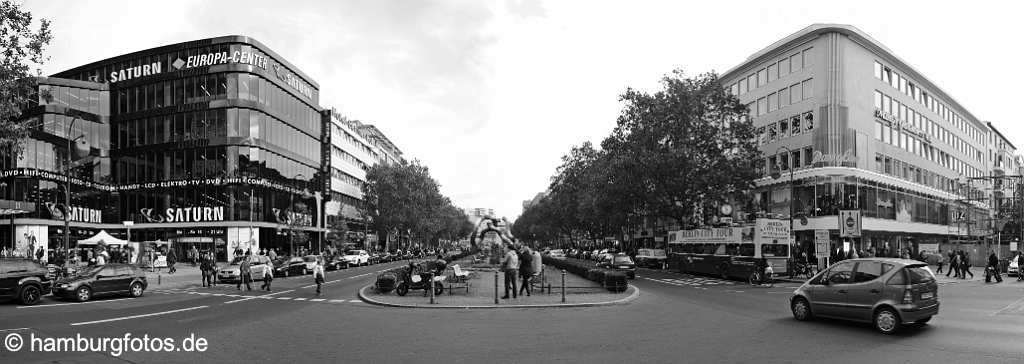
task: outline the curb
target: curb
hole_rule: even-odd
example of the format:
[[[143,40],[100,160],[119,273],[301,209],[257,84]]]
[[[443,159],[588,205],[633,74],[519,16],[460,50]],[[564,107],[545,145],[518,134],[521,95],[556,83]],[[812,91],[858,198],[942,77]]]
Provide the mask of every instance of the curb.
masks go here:
[[[618,300],[599,302],[573,303],[541,304],[494,305],[462,305],[456,306],[433,304],[435,305],[425,304],[421,305],[399,304],[380,301],[372,299],[366,296],[365,291],[372,288],[372,285],[367,285],[360,289],[357,296],[363,301],[370,304],[388,307],[407,308],[448,309],[491,309],[514,308],[562,308],[585,307],[608,306],[622,304],[627,304],[640,296],[640,288],[631,284],[628,288],[633,289],[633,293],[626,297]]]

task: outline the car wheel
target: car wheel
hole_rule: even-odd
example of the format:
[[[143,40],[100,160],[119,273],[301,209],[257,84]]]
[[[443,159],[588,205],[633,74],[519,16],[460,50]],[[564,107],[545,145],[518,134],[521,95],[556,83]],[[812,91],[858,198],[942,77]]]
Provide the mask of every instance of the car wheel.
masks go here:
[[[76,292],[76,297],[78,301],[83,302],[88,301],[91,297],[92,293],[90,288],[88,287],[83,287],[85,286],[79,288]]]
[[[435,296],[439,296],[443,293],[444,289],[444,287],[442,283],[440,282],[435,282],[434,293]]]
[[[885,307],[876,311],[873,320],[876,330],[884,334],[892,334],[898,331],[900,327],[900,319],[897,313],[891,308]]]
[[[37,286],[33,285],[27,285],[22,288],[19,298],[20,302],[25,305],[34,305],[38,303],[41,299],[42,295],[41,289]]]
[[[813,318],[813,315],[810,309],[809,303],[803,297],[799,297],[794,299],[791,303],[791,310],[794,317],[796,319],[799,321],[807,321]]]
[[[407,283],[403,282],[399,283],[395,290],[397,295],[401,296],[405,296],[408,292],[409,288]]]
[[[129,292],[132,298],[142,297],[144,290],[142,284],[138,282],[135,282],[131,284]]]

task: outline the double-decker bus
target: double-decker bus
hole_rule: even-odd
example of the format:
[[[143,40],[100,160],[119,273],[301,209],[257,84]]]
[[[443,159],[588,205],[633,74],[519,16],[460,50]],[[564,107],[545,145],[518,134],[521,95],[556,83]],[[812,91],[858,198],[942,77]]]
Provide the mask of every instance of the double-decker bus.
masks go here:
[[[683,273],[695,273],[719,276],[726,279],[732,278],[747,279],[759,262],[770,264],[775,274],[786,273],[788,259],[790,258],[790,233],[788,220],[758,219],[752,224],[734,227],[711,228],[673,231],[669,233],[668,245],[669,249],[668,259],[669,269],[676,269]]]

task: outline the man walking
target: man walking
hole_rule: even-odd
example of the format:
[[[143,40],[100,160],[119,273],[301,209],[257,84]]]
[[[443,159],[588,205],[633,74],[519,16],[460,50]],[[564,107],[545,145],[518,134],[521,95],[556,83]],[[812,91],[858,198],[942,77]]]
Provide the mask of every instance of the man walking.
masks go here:
[[[271,261],[275,261],[277,258],[277,256],[276,249],[271,248],[273,249],[269,249],[268,253],[268,257],[269,257]]]
[[[990,280],[993,274],[998,284],[1002,282],[1001,274],[999,268],[999,262],[997,256],[993,250],[988,258],[988,262],[986,266],[986,283],[990,282]]]
[[[521,296],[525,290],[527,296],[531,296],[532,286],[531,281],[530,281],[533,275],[532,255],[530,250],[527,246],[523,246],[520,251],[520,267],[521,286],[519,290],[519,295]]]
[[[168,252],[166,260],[168,268],[168,274],[172,274],[176,272],[176,268],[175,266],[177,259],[176,254],[174,249],[170,249]]]
[[[947,270],[946,277],[949,277],[950,275],[957,267],[956,257],[955,250],[950,250],[947,256],[948,256],[949,265],[949,269]]]
[[[313,274],[316,285],[317,285],[316,294],[320,296],[322,285],[325,280],[325,276],[323,263],[323,259],[319,256],[316,261],[316,264],[313,269]]]
[[[205,254],[204,254],[202,258],[200,263],[200,267],[202,278],[202,287],[211,287],[210,281],[210,277],[211,271],[210,263]]]
[[[502,263],[502,267],[505,273],[505,294],[501,299],[508,299],[510,290],[513,298],[517,298],[516,283],[516,276],[518,275],[519,263],[518,256],[513,244],[509,243],[507,246],[507,252]]]
[[[240,264],[240,276],[239,281],[236,287],[237,290],[241,290],[241,286],[244,282],[247,291],[251,291],[251,280],[252,282],[250,260],[251,255],[245,255]]]
[[[260,289],[265,289],[267,292],[271,291],[271,285],[273,278],[274,265],[272,261],[267,261],[265,269],[263,271],[263,283]]]

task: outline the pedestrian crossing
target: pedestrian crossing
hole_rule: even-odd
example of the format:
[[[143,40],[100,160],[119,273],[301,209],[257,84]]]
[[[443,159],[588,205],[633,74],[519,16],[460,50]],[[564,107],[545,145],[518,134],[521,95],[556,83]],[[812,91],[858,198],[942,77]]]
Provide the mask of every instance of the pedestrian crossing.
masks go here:
[[[363,301],[356,299],[336,299],[314,298],[300,297],[278,296],[259,296],[239,294],[232,294],[207,292],[179,289],[160,289],[150,291],[147,293],[178,295],[188,295],[233,298],[250,298],[254,300],[272,301],[273,300],[310,302],[328,304],[342,304],[363,303]]]
[[[661,283],[679,286],[685,286],[702,288],[709,286],[729,286],[737,284],[736,282],[713,278],[690,276],[679,278],[653,278],[643,277],[643,279],[654,281]]]

